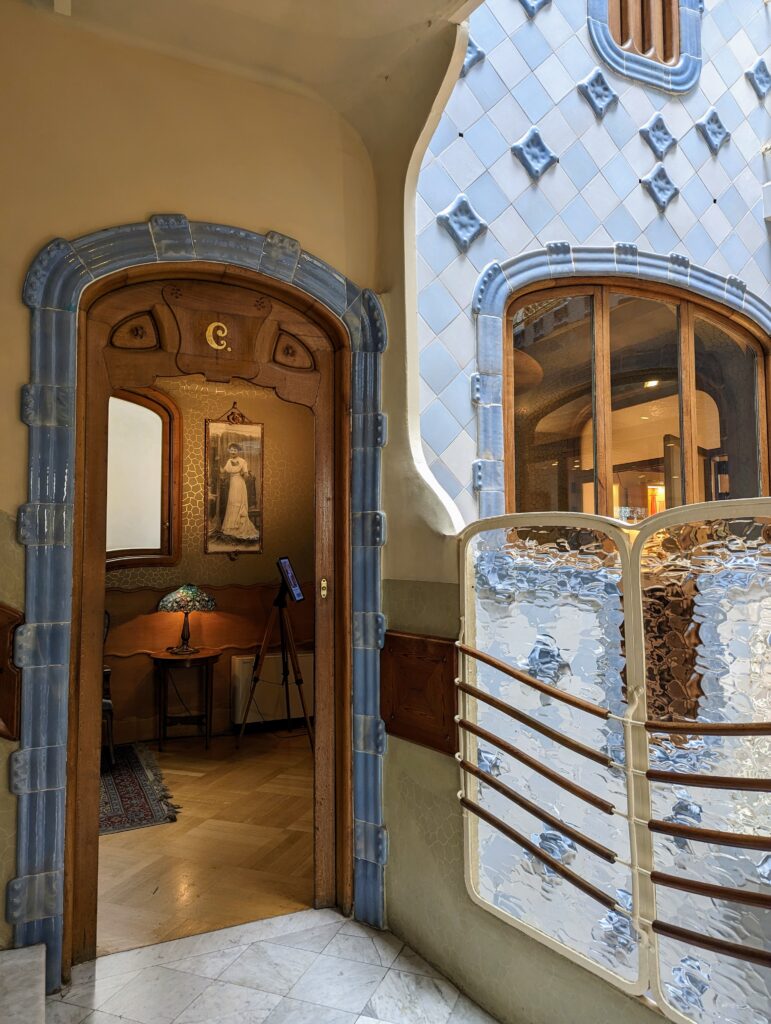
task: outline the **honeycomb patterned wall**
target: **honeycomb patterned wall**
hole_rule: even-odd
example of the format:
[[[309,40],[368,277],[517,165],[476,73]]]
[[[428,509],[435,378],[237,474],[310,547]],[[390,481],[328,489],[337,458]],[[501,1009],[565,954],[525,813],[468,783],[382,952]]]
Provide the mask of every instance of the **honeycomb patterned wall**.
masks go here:
[[[181,412],[183,427],[182,473],[182,555],[177,565],[114,570],[106,575],[106,588],[133,589],[147,587],[172,589],[185,581],[214,586],[271,582],[277,578],[275,562],[280,555],[289,554],[301,579],[313,579],[314,529],[314,415],[304,407],[282,401],[272,391],[247,384],[232,385],[208,383],[202,375],[159,379],[156,386],[171,396]],[[241,554],[233,561],[225,554],[204,554],[204,420],[220,418],[234,402],[251,421],[264,423],[264,537],[262,554]]]

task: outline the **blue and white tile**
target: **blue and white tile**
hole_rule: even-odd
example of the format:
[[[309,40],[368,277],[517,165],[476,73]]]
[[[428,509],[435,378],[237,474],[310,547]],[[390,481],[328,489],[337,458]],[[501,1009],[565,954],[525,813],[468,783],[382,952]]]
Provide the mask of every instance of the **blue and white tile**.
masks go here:
[[[386,968],[370,963],[353,962],[322,954],[316,958],[314,962],[296,983],[288,994],[293,999],[302,1000],[353,1013],[361,1013],[387,974]]]
[[[529,66],[510,40],[506,38],[488,54],[487,58],[501,79],[510,90],[515,88],[519,83],[530,71]]]
[[[448,982],[438,978],[392,970],[386,976],[370,999],[366,1007],[366,1013],[396,1024],[447,1024],[458,998],[458,990]]]
[[[441,164],[450,176],[454,180],[460,191],[464,191],[469,184],[482,174],[485,168],[481,161],[473,151],[466,138],[459,138],[444,150],[438,159]]]

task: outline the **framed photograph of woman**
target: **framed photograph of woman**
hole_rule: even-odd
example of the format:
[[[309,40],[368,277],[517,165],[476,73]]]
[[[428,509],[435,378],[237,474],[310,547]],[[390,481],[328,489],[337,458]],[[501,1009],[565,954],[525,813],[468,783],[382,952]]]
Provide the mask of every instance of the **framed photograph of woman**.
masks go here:
[[[205,552],[225,554],[260,553],[262,549],[263,485],[263,425],[251,423],[239,412],[219,420],[205,420],[205,458],[206,462],[205,483]]]

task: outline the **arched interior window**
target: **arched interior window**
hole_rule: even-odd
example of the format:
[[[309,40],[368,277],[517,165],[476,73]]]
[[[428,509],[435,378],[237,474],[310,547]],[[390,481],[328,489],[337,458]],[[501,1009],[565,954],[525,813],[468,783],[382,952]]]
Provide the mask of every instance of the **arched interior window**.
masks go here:
[[[668,64],[677,61],[680,52],[679,0],[609,0],[608,21],[612,37],[620,48],[658,62]]]
[[[622,284],[550,289],[521,298],[510,310],[511,343],[507,345],[507,386],[505,390],[507,507],[510,511],[530,512],[559,510],[602,514],[633,523],[665,509],[700,501],[753,497],[768,493],[764,350],[753,335],[697,302],[672,295],[659,297],[639,286]]]
[[[168,396],[152,388],[139,391],[120,391],[110,397],[108,409],[108,456],[107,479],[106,560],[108,569],[140,565],[172,565],[178,558],[178,540],[180,470],[179,459],[181,425],[177,408]]]

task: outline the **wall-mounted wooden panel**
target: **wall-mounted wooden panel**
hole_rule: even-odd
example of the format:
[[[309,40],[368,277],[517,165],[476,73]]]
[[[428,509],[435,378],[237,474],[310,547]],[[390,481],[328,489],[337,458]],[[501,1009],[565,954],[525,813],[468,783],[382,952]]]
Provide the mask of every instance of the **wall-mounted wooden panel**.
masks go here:
[[[13,662],[13,635],[15,628],[23,621],[22,613],[16,609],[0,603],[0,737],[17,741],[19,737],[19,728],[21,693],[21,674]]]
[[[381,714],[388,733],[454,756],[457,750],[457,731],[454,719],[456,712],[455,680],[457,676],[457,649],[453,640],[387,631],[381,658]]]

